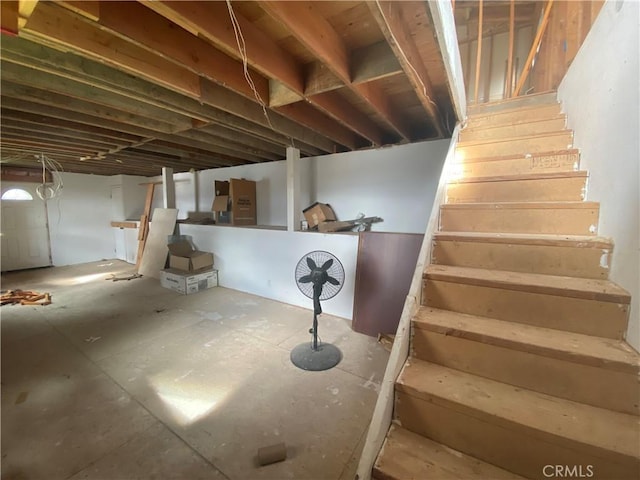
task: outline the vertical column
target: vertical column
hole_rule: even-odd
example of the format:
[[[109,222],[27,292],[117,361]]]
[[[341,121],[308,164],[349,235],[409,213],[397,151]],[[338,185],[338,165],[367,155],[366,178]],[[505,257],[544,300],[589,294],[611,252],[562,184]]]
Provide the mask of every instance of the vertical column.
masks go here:
[[[299,168],[300,150],[289,146],[286,151],[287,183],[287,231],[296,231],[300,230],[300,214],[301,210],[300,201],[300,172]]]
[[[199,191],[198,178],[198,174],[197,170],[193,169],[190,170],[191,179],[191,183],[193,188],[194,202],[194,210],[195,212],[199,212]]]
[[[176,208],[175,193],[175,185],[173,177],[173,168],[163,167],[162,169],[163,191],[163,208]]]

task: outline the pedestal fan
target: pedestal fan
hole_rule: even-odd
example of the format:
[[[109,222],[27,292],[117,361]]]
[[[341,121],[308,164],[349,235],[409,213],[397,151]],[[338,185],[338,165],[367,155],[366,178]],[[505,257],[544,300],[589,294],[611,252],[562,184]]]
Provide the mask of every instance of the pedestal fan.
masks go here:
[[[320,301],[332,298],[340,292],[344,282],[344,268],[338,259],[329,252],[321,251],[313,251],[303,256],[298,263],[295,270],[296,284],[302,293],[313,300],[314,310],[312,328],[308,331],[313,335],[311,343],[304,343],[297,346],[292,350],[290,357],[293,364],[302,369],[307,370],[318,371],[330,369],[339,363],[342,357],[340,350],[334,345],[319,341],[317,316],[322,313]]]

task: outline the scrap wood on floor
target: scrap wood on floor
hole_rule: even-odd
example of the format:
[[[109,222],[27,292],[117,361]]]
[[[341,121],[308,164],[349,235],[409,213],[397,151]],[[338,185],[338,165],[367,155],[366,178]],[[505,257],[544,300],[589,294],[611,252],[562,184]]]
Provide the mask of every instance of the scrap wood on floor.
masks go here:
[[[15,290],[9,290],[3,293],[0,298],[0,305],[12,304],[29,305],[40,305],[44,306],[52,303],[50,293],[41,293],[34,291],[25,291],[17,289]]]
[[[134,274],[129,274],[125,276],[119,277],[114,274],[112,274],[108,277],[104,279],[106,280],[110,280],[114,282],[119,281],[127,280],[128,281],[134,279],[141,278],[142,276],[143,275],[136,273],[132,273]]]

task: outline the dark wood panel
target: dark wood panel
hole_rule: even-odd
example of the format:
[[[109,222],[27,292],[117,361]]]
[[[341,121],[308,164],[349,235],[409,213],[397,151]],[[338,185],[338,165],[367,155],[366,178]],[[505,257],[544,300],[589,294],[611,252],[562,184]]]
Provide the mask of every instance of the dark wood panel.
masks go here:
[[[357,262],[352,329],[357,332],[376,337],[380,333],[395,333],[400,319],[406,296],[409,290],[424,235],[418,234],[371,232],[361,232],[360,236]]]

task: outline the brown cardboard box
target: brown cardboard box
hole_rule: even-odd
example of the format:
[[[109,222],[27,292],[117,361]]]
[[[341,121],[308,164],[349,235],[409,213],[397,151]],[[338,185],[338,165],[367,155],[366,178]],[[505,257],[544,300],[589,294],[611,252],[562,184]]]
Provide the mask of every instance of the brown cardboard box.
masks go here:
[[[168,245],[169,253],[170,253],[169,264],[170,268],[188,272],[207,268],[212,266],[214,262],[213,254],[209,252],[203,252],[195,250],[189,242],[185,240],[182,240]]]
[[[336,217],[334,212],[330,205],[317,202],[303,210],[303,213],[310,229],[317,227],[321,223],[327,221],[335,221]]]
[[[212,209],[215,213],[217,223],[228,223],[232,225],[257,225],[256,200],[256,182],[242,179],[232,179],[228,182],[222,181],[215,181],[216,196],[212,205]]]

